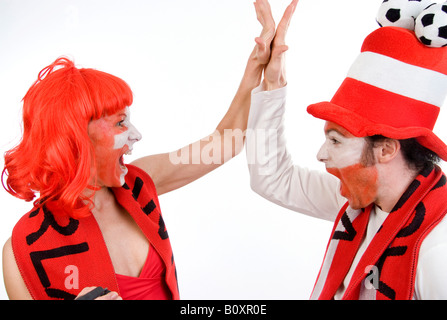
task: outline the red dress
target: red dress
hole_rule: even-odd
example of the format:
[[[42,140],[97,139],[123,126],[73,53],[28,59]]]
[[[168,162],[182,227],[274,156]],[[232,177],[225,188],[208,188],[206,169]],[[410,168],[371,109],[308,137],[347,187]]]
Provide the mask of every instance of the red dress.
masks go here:
[[[116,274],[116,276],[121,297],[125,300],[171,300],[172,296],[168,287],[165,281],[165,266],[161,258],[154,248],[150,244],[148,255],[139,277],[133,277],[124,275]]]

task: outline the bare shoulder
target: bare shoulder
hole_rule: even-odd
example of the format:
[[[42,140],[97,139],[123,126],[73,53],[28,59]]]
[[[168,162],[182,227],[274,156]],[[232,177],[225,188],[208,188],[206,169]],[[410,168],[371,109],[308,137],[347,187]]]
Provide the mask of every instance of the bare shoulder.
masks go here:
[[[5,243],[3,247],[2,259],[3,263],[3,274],[5,286],[9,299],[14,300],[31,300],[32,298],[22,278],[15,259],[13,251],[10,237]]]

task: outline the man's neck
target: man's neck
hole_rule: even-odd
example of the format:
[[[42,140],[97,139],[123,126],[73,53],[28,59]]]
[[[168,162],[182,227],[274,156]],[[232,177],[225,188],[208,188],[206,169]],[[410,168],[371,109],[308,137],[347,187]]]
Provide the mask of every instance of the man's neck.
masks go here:
[[[391,162],[382,166],[378,165],[380,185],[377,199],[375,203],[380,209],[388,213],[392,210],[403,194],[418,175],[419,173],[409,168],[403,159],[400,161]]]

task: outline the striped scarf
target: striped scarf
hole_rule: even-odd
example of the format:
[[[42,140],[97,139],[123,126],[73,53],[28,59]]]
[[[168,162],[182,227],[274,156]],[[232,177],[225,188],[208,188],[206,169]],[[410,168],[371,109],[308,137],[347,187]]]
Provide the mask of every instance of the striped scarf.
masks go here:
[[[447,212],[447,193],[446,178],[439,167],[432,167],[422,171],[404,193],[375,235],[356,266],[351,279],[342,298],[348,300],[367,299],[404,300],[413,298],[416,272],[419,250],[422,243],[427,234],[440,222]],[[365,234],[373,205],[361,210],[354,210],[346,203],[338,214],[318,277],[310,299],[332,299],[348,273]]]
[[[101,286],[120,293],[113,265],[99,227],[93,215],[78,220],[65,216],[59,216],[51,212],[44,206],[40,208],[35,208],[29,213],[24,215],[13,229],[12,240],[13,251],[22,277],[31,295],[35,300],[52,299],[74,299],[85,286]],[[129,171],[125,178],[125,184],[120,188],[111,188],[116,199],[130,214],[162,259],[166,267],[166,274],[165,279],[174,299],[179,299],[175,264],[168,234],[161,213],[156,190],[151,178],[143,170],[131,165],[127,165]],[[67,280],[74,267],[77,271],[78,281],[75,286]]]

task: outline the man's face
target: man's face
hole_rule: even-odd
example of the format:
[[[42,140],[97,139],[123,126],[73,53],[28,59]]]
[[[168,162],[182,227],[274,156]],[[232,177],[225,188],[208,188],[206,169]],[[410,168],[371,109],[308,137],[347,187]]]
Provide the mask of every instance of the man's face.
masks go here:
[[[96,159],[96,183],[98,186],[119,187],[124,184],[124,177],[128,171],[124,164],[123,155],[132,153],[133,143],[141,139],[141,135],[135,127],[130,122],[130,115],[128,107],[118,112],[90,122],[88,128],[88,133],[94,147]]]
[[[367,165],[364,160],[364,152],[367,143],[365,138],[359,138],[354,136],[341,126],[331,122],[326,122],[325,129],[326,139],[317,156],[319,161],[325,162],[326,170],[340,179],[341,183],[340,191],[342,196],[348,199],[350,206],[354,209],[364,208],[375,201],[377,197],[378,183],[378,173],[375,165]]]

